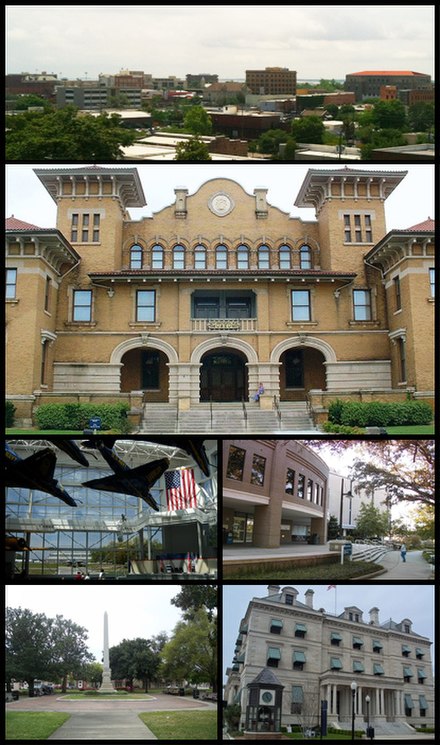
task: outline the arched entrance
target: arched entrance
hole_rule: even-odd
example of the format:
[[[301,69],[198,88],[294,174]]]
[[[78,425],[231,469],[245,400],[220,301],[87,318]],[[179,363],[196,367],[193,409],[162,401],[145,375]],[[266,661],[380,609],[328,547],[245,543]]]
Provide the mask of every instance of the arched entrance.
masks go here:
[[[210,351],[204,354],[201,359],[200,382],[200,401],[207,401],[212,400],[218,402],[235,402],[248,399],[248,377],[246,365],[247,360],[244,354],[236,350],[232,351],[219,348]]]
[[[280,400],[289,401],[293,401],[304,400],[310,389],[314,389],[325,390],[326,384],[325,358],[322,352],[315,348],[303,346],[301,347],[296,346],[283,352],[280,358]]]
[[[168,357],[159,349],[137,347],[126,352],[121,359],[121,392],[144,391],[149,401],[154,402],[168,402],[169,378]]]

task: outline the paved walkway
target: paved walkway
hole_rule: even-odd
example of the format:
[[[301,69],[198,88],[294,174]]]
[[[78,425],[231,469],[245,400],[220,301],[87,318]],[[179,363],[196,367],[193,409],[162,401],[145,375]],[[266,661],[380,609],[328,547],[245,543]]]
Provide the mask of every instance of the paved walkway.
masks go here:
[[[68,720],[55,731],[48,739],[53,740],[86,740],[90,742],[96,740],[156,740],[157,738],[141,720],[136,712],[122,711],[91,712],[73,713]]]
[[[406,562],[402,561],[399,551],[393,551],[386,554],[377,562],[386,569],[386,572],[375,577],[374,581],[393,579],[401,580],[416,579],[430,580],[434,581],[434,576],[433,565],[429,564],[423,559],[421,551],[408,551],[406,555]]]

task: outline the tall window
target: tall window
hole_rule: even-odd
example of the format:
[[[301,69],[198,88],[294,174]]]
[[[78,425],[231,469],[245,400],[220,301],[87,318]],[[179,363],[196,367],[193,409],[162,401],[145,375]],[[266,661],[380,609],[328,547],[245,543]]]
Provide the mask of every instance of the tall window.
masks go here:
[[[100,215],[98,214],[94,214],[93,219],[93,240],[94,242],[98,242],[100,238]]]
[[[173,250],[173,269],[179,270],[183,270],[185,267],[185,248],[181,245],[176,245]]]
[[[244,270],[249,269],[249,248],[245,245],[239,245],[237,251],[237,269]]]
[[[267,270],[270,268],[269,249],[268,245],[261,245],[258,249],[258,269]]]
[[[435,268],[430,268],[429,271],[430,287],[431,293],[431,297],[434,298],[435,296]]]
[[[206,269],[206,248],[200,244],[195,247],[194,252],[194,268],[197,270],[202,270]]]
[[[82,227],[82,242],[88,242],[89,238],[89,214],[83,214]]]
[[[155,321],[155,290],[138,290],[136,294],[136,321],[141,321],[150,322]]]
[[[7,268],[6,271],[6,299],[15,299],[16,297],[17,268]]]
[[[76,212],[75,214],[72,214],[71,231],[71,241],[75,243],[78,239],[78,226],[79,216]]]
[[[300,269],[312,269],[312,259],[310,246],[307,245],[303,245],[300,250]]]
[[[251,483],[256,485],[263,486],[264,480],[264,476],[266,460],[265,458],[255,454],[253,456],[251,475]]]
[[[362,235],[361,220],[361,216],[359,215],[354,215],[355,235],[355,241],[358,242],[362,242]]]
[[[371,294],[370,290],[353,290],[353,297],[354,319],[356,321],[368,321],[372,319],[371,304]]]
[[[92,306],[92,290],[73,290],[73,321],[87,322],[91,322]]]
[[[227,248],[223,245],[219,245],[216,249],[216,269],[227,269]]]
[[[136,244],[131,247],[130,252],[130,269],[137,270],[142,269],[143,257],[143,252],[141,246]]]
[[[344,215],[344,238],[345,242],[351,242],[351,233],[350,216],[348,215]]]
[[[47,359],[48,355],[49,343],[48,339],[44,339],[42,343],[41,371],[41,385],[46,385],[47,365]]]
[[[235,446],[230,446],[229,455],[226,474],[229,478],[241,481],[243,480],[243,474],[245,459],[246,451],[242,449]]]
[[[302,473],[298,474],[297,495],[298,498],[304,499],[305,478],[305,477]]]
[[[311,321],[310,290],[292,290],[292,321]]]
[[[400,373],[400,382],[406,382],[406,343],[405,338],[401,337],[397,340],[398,346],[399,355]]]
[[[372,234],[372,229],[371,216],[367,214],[366,216],[365,214],[365,238],[366,242],[371,242],[373,241]]]
[[[163,254],[163,249],[161,245],[155,244],[152,248],[152,269],[163,269],[164,265]]]
[[[401,297],[400,278],[401,277],[397,276],[393,278],[394,291],[395,299],[395,306],[396,310],[402,309],[401,308]]]
[[[279,268],[283,270],[287,270],[291,268],[291,251],[290,246],[284,244],[279,247]]]
[[[48,276],[46,276],[45,291],[44,310],[48,312],[49,312],[50,308],[51,290],[51,278]]]
[[[372,229],[372,222],[370,213],[365,215],[357,214],[351,215],[346,213],[344,216],[344,239],[346,243],[357,242],[355,243],[368,242],[373,242]]]
[[[288,467],[286,474],[285,493],[292,495],[294,494],[295,475],[295,471],[289,468]]]

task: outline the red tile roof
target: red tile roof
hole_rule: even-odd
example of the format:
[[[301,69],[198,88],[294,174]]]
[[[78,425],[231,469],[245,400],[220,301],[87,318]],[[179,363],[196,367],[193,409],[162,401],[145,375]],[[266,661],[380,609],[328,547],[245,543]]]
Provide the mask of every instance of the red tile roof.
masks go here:
[[[350,74],[350,76],[377,76],[381,75],[386,76],[414,76],[425,75],[424,73],[420,73],[406,70],[402,71],[394,71],[373,70],[369,71],[362,71]]]
[[[435,228],[435,221],[428,216],[427,220],[405,229],[405,232],[417,232],[430,231],[434,232]]]
[[[6,226],[6,230],[41,230],[40,227],[23,221],[16,218],[13,215],[5,220]]]

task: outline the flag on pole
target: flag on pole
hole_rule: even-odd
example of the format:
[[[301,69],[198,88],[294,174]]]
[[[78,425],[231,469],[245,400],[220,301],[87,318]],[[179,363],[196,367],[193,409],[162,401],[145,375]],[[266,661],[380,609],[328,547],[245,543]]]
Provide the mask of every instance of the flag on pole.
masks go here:
[[[172,471],[165,473],[165,478],[167,505],[168,511],[175,510],[180,510],[192,507],[197,507],[197,503],[196,484],[193,469],[179,469],[181,470]]]
[[[327,588],[327,590],[334,589],[336,589],[336,585],[329,585]]]

